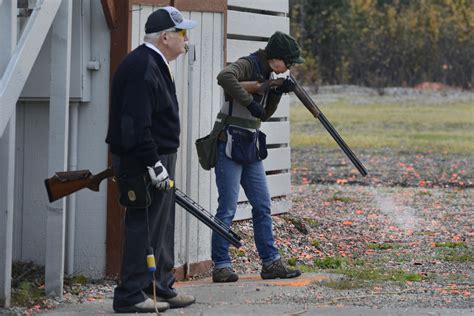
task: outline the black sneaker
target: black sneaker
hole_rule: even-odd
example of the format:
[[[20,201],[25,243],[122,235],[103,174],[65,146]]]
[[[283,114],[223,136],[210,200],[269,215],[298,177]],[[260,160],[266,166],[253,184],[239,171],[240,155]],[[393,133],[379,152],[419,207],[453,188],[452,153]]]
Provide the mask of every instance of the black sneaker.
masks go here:
[[[262,279],[270,279],[283,278],[281,279],[289,278],[293,278],[297,277],[301,275],[301,271],[296,269],[291,269],[286,266],[285,265],[282,261],[283,260],[279,259],[266,267],[264,266],[262,267],[261,276]]]
[[[213,272],[212,278],[213,282],[219,283],[228,282],[236,282],[239,278],[237,274],[229,267],[224,267],[226,268],[222,268],[214,269]]]

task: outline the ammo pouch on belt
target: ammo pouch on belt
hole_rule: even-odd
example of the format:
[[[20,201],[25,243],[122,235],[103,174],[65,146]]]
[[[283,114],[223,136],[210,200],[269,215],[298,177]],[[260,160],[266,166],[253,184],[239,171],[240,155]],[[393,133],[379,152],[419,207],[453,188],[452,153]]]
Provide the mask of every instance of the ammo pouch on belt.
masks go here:
[[[229,116],[221,112],[217,116],[214,126],[210,134],[204,137],[197,139],[195,143],[200,164],[203,169],[208,170],[215,167],[217,160],[217,148],[219,133],[224,130],[226,124],[233,124],[247,128],[256,129],[260,128],[260,121],[251,121],[246,119]],[[254,145],[259,146],[253,157],[261,157],[258,159],[265,159],[267,155],[266,145],[265,141],[266,135],[259,131],[257,137],[260,142],[252,141]],[[248,137],[243,136],[244,142]],[[233,126],[234,129],[239,127]],[[229,136],[227,142],[229,144]],[[243,143],[240,140],[239,143]]]
[[[119,202],[121,205],[127,208],[144,208],[149,207],[151,203],[151,199],[149,189],[149,181],[146,174],[131,175],[125,174],[121,174],[117,179],[120,193]]]
[[[227,136],[226,149],[226,156],[236,162],[242,164],[246,164],[265,159],[268,155],[266,147],[266,135],[258,129],[254,131],[234,126],[228,126],[226,129]]]
[[[215,167],[216,163],[217,155],[217,146],[219,131],[215,132],[214,133],[214,129],[210,134],[204,137],[200,138],[195,141],[199,162],[202,168],[206,170],[210,170],[211,168]]]

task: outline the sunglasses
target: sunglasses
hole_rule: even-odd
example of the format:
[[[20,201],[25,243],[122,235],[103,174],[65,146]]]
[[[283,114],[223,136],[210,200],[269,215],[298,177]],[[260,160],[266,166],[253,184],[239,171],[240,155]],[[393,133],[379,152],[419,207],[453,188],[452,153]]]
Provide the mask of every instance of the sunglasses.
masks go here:
[[[171,31],[178,33],[178,35],[182,37],[182,38],[186,37],[187,33],[187,30],[185,29],[181,29],[175,28]]]

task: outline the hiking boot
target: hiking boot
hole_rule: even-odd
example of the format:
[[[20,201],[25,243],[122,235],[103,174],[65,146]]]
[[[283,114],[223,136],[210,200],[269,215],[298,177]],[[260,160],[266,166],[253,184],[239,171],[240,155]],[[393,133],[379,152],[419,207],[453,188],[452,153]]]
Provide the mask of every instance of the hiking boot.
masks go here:
[[[262,279],[270,279],[283,278],[281,279],[290,278],[294,278],[300,276],[301,274],[300,270],[288,268],[282,261],[283,260],[279,259],[278,260],[274,262],[268,266],[264,266],[262,267],[261,276]]]
[[[215,269],[214,268],[212,277],[213,281],[214,282],[218,283],[229,282],[236,282],[239,278],[237,274],[229,267]]]
[[[158,297],[157,298],[157,302],[164,302],[169,304],[170,308],[182,308],[190,305],[194,303],[195,301],[195,297],[190,295],[186,295],[178,294],[178,295],[172,298],[166,299]]]

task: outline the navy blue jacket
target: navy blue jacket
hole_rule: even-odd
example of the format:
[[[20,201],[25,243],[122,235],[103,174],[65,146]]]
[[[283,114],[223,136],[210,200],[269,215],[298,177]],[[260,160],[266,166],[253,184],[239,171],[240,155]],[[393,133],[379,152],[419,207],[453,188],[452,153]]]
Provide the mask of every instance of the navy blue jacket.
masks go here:
[[[127,55],[118,67],[113,79],[111,93],[111,100],[108,131],[106,141],[111,147],[112,153],[135,160],[141,167],[152,166],[159,160],[159,154],[167,154],[176,152],[179,146],[180,125],[179,120],[179,110],[175,86],[165,62],[159,54],[142,44]]]

